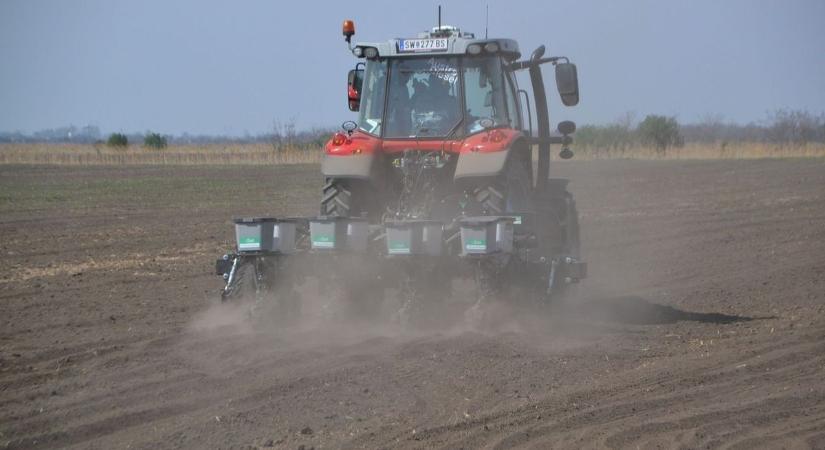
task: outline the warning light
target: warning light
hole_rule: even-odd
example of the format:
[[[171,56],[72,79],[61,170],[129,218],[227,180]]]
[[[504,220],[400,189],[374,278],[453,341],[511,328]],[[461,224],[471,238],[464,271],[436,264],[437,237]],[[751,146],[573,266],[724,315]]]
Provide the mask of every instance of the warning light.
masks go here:
[[[351,20],[345,20],[343,23],[343,35],[344,35],[347,42],[349,43],[351,38],[355,33],[355,26],[353,21]]]

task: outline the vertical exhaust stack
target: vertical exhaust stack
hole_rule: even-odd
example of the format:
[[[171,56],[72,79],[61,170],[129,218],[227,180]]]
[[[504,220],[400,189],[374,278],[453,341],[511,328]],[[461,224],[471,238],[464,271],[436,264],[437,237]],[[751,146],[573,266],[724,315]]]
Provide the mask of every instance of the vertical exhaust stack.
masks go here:
[[[536,189],[541,193],[546,187],[548,177],[549,179],[550,147],[549,139],[550,135],[549,116],[546,96],[540,62],[546,48],[542,45],[531,54],[529,72],[535,101],[539,143],[538,165],[536,185]]]

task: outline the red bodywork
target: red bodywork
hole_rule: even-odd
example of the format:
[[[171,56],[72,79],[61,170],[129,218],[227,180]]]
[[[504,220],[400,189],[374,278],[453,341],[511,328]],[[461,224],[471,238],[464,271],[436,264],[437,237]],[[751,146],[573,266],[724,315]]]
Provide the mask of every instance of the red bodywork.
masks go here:
[[[506,128],[495,128],[470,135],[462,139],[447,141],[440,139],[392,139],[386,140],[357,130],[350,136],[338,133],[326,143],[325,150],[328,155],[340,156],[381,153],[391,154],[410,149],[416,149],[424,151],[438,151],[443,150],[450,153],[459,153],[479,152],[483,153],[503,151],[511,147],[514,141],[522,135],[522,131]],[[334,145],[333,141],[343,142],[343,145]]]

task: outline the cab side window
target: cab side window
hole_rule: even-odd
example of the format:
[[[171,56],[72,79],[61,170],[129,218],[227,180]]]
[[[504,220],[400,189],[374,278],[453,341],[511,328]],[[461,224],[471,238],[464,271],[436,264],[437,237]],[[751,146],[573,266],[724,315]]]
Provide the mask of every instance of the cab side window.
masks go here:
[[[510,126],[515,129],[523,130],[520,110],[518,100],[518,90],[512,73],[502,70],[505,79],[506,89],[507,113]]]
[[[471,134],[483,130],[481,123],[482,119],[492,119],[495,126],[507,125],[509,121],[506,113],[504,80],[502,73],[500,62],[497,58],[484,57],[480,58],[471,58],[465,63],[464,70],[467,133]]]

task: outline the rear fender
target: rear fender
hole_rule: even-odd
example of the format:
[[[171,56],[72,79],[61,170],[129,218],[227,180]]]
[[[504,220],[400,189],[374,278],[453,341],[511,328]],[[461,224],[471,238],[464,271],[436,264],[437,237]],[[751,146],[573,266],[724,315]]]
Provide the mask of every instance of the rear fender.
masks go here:
[[[525,147],[529,149],[529,146],[523,145],[524,139],[520,131],[508,129],[497,129],[490,132],[483,132],[466,139],[462,146],[457,163],[454,178],[457,179],[475,177],[492,177],[501,173],[511,155]],[[492,142],[489,136],[493,133],[499,133],[504,138],[497,142]],[[528,163],[531,158],[527,158]]]
[[[322,174],[328,178],[355,179],[372,179],[375,170],[377,155],[380,151],[381,140],[376,137],[360,131],[346,137],[341,145],[334,145],[334,138],[327,142],[321,168]]]
[[[503,170],[510,151],[509,149],[505,149],[494,152],[488,152],[464,153],[460,154],[456,166],[454,177],[456,180],[464,178],[477,177],[489,177],[498,175]]]
[[[353,179],[372,179],[374,161],[377,158],[375,154],[348,155],[342,156],[325,154],[322,161],[321,167],[321,171],[324,176],[330,178]]]

